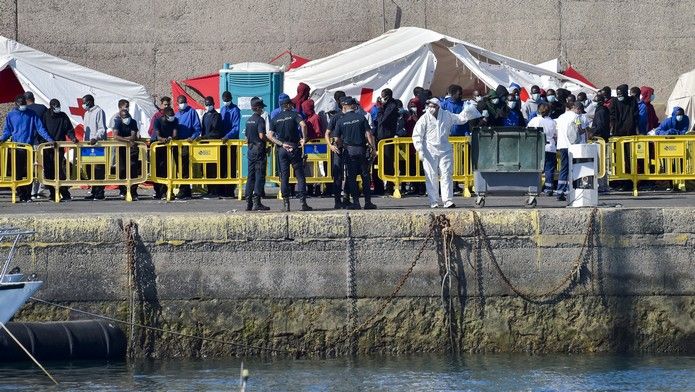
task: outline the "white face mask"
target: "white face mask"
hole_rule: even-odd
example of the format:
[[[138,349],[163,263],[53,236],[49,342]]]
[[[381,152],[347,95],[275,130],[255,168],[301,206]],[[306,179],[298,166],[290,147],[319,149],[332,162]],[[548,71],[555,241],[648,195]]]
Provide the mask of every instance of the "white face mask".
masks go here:
[[[508,103],[507,101],[507,105],[510,109],[514,109],[516,106],[516,101],[509,101]]]
[[[477,103],[478,102],[482,101],[483,97],[481,96],[478,96],[474,97],[474,99]]]
[[[53,110],[53,112],[57,114],[60,113],[61,113],[61,108],[59,107],[54,107]]]
[[[437,110],[438,109],[433,107],[429,107],[428,106],[427,111],[430,115],[434,116]]]
[[[131,118],[129,117],[125,118],[122,119],[123,124],[128,125],[130,124],[131,120]]]
[[[232,102],[230,101],[225,101],[223,102],[224,106],[228,107],[231,106]]]
[[[682,121],[684,116],[682,115],[677,115],[676,118],[676,120],[680,122],[681,121]]]
[[[499,103],[499,98],[495,98],[491,100],[492,103],[496,105],[497,104]]]
[[[208,112],[212,112],[214,110],[214,106],[212,105],[208,105],[207,107],[206,105],[206,109]]]
[[[188,106],[187,103],[180,103],[178,104],[179,110],[185,110],[187,107]]]
[[[89,110],[89,105],[85,104],[83,104],[82,107],[84,110]]]
[[[487,118],[488,116],[489,118],[489,111],[487,110],[483,110],[482,115],[482,116]]]
[[[540,94],[538,93],[534,93],[532,94],[532,98],[534,101],[538,101],[540,98]]]
[[[552,95],[551,95],[547,96],[548,103],[549,102],[556,102],[556,96]]]
[[[621,102],[625,100],[625,97],[623,96],[621,96],[617,98],[619,102],[620,100]]]
[[[25,111],[27,108],[27,106],[25,105],[19,105],[18,108],[19,111]]]
[[[168,116],[166,117],[169,122],[173,122],[175,120],[175,116]]]

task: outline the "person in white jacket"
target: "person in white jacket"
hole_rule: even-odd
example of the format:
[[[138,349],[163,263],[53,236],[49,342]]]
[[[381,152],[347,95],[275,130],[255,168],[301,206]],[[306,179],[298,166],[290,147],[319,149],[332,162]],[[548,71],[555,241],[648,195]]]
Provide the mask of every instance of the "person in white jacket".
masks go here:
[[[557,195],[558,201],[566,201],[566,196],[569,191],[568,181],[569,179],[569,159],[568,150],[571,145],[576,144],[580,144],[585,133],[584,122],[581,117],[584,108],[582,103],[577,102],[573,103],[568,103],[566,107],[566,112],[559,117],[556,122],[557,130],[557,150],[561,159],[561,164],[558,182]]]
[[[431,208],[438,208],[442,201],[444,208],[456,208],[453,199],[453,153],[452,146],[448,139],[453,125],[460,125],[482,116],[473,105],[466,105],[460,114],[456,114],[440,109],[440,100],[432,97],[427,103],[426,111],[415,124],[412,137],[414,146],[423,164],[426,178],[426,188]],[[439,177],[440,186],[437,185],[437,177]]]

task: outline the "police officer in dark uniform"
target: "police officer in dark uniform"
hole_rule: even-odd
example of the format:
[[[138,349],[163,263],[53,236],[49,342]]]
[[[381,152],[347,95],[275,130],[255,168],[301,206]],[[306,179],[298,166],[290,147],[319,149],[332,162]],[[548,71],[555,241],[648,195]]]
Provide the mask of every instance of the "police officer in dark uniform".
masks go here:
[[[371,202],[370,179],[370,163],[376,151],[376,143],[367,119],[361,114],[354,112],[358,102],[350,97],[343,101],[343,115],[337,122],[335,131],[336,143],[344,148],[344,157],[347,168],[347,189],[352,197],[352,204],[346,208],[353,210],[360,209],[359,196],[359,189],[357,183],[357,175],[361,176],[365,201],[364,209],[377,209],[376,205]],[[367,149],[369,145],[372,152]]]
[[[178,120],[175,116],[174,110],[170,107],[163,108],[163,115],[155,120],[153,126],[154,132],[151,141],[156,141],[162,143],[168,143],[177,137]],[[159,148],[155,150],[155,163],[156,161],[155,172],[157,178],[167,178],[168,170],[167,152],[166,148]],[[155,193],[154,198],[158,200],[162,198],[166,195],[168,190],[166,185],[155,183],[154,186]],[[175,148],[173,151],[173,161],[177,162]]]
[[[282,110],[276,117],[271,120],[268,132],[268,139],[277,146],[277,159],[279,163],[281,182],[281,190],[283,198],[285,211],[290,211],[290,203],[289,201],[290,189],[289,179],[290,175],[290,165],[293,167],[295,176],[297,179],[297,192],[302,204],[301,211],[311,211],[312,209],[306,202],[306,180],[304,171],[303,150],[307,135],[306,125],[299,113],[292,111],[294,107],[290,99],[284,98],[280,103]],[[301,135],[298,131],[299,127],[301,130]]]
[[[118,141],[126,142],[130,144],[130,178],[137,177],[140,169],[139,160],[139,150],[136,144],[138,130],[138,126],[136,120],[132,119],[127,109],[122,109],[114,122],[114,133],[113,138]],[[123,147],[118,148],[119,179],[126,179],[127,157],[127,148]],[[131,186],[131,195],[133,200],[138,200],[137,188],[137,184]],[[125,199],[127,190],[126,186],[119,186],[120,196]]]
[[[343,149],[331,140],[331,135],[335,129],[338,121],[343,115],[343,103],[346,99],[345,92],[339,91],[334,94],[338,107],[332,112],[329,123],[326,129],[325,136],[326,143],[329,145],[332,152],[331,161],[331,172],[333,180],[334,209],[341,209],[348,206],[343,204],[341,197],[341,192],[343,188],[345,165],[343,157]]]
[[[266,211],[271,209],[261,203],[261,199],[265,182],[266,166],[266,122],[262,115],[266,106],[261,98],[255,97],[251,99],[251,107],[254,114],[246,121],[246,135],[248,146],[248,176],[246,186],[247,211]]]
[[[215,103],[213,97],[209,96],[205,98],[205,105],[206,111],[203,115],[201,124],[202,130],[202,138],[209,140],[220,140],[224,137],[222,119],[220,113],[215,110]],[[227,154],[227,146],[221,146],[219,152],[220,162],[220,178],[226,178]],[[224,185],[208,185],[208,195],[217,197],[221,199],[224,195]],[[206,169],[207,178],[213,179],[217,178],[217,163],[208,163]]]

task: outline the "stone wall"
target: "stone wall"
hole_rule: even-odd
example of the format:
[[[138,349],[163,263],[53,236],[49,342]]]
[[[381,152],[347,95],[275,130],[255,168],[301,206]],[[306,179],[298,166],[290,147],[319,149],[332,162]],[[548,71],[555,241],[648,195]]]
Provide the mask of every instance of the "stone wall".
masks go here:
[[[320,58],[372,38],[398,25],[424,27],[468,41],[501,53],[535,63],[562,56],[598,85],[649,85],[656,88],[657,101],[666,101],[679,75],[695,67],[691,53],[695,50],[695,25],[692,18],[695,0],[674,1],[670,0],[473,0],[453,2],[440,0],[352,1],[348,8],[344,2],[291,0],[238,0],[223,2],[211,2],[199,0],[127,0],[119,2],[67,0],[60,2],[17,0],[0,0],[0,33],[33,47],[95,69],[143,84],[153,93],[161,95],[169,92],[169,80],[215,72],[224,62],[267,61],[288,48],[306,57]]]
[[[26,271],[36,271],[45,282],[37,297],[129,320],[133,311],[144,323],[209,337],[307,355],[342,355],[350,352],[391,353],[456,350],[474,352],[692,352],[695,342],[695,265],[694,261],[695,209],[647,209],[601,209],[593,221],[589,210],[487,210],[478,212],[485,235],[475,228],[472,211],[460,210],[446,214],[455,233],[449,254],[453,272],[451,289],[441,290],[447,255],[440,233],[423,246],[435,215],[426,212],[381,211],[373,213],[268,214],[92,215],[73,217],[58,214],[0,218],[0,225],[36,229],[35,239],[23,244],[15,261]],[[233,355],[247,351],[217,342],[201,342],[164,334],[149,337],[151,355],[164,356]],[[17,318],[21,320],[62,320],[81,315],[32,303]],[[129,267],[122,227],[132,221],[137,224],[134,265]],[[380,310],[422,247],[422,256],[393,302]],[[512,286],[521,293],[553,292],[543,298],[526,300],[513,293]],[[502,275],[484,250],[488,242]],[[442,305],[442,295],[454,305],[448,312]],[[588,227],[592,227],[596,236],[586,244]],[[355,330],[355,341],[347,340]]]

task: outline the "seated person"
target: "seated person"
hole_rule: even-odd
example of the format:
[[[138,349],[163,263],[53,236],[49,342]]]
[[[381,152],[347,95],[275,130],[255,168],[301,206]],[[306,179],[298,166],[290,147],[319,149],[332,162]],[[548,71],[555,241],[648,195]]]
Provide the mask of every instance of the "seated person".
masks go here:
[[[668,118],[662,122],[660,126],[649,132],[650,135],[683,135],[688,132],[690,123],[688,117],[684,113],[684,109],[676,106],[673,109],[671,117]]]

